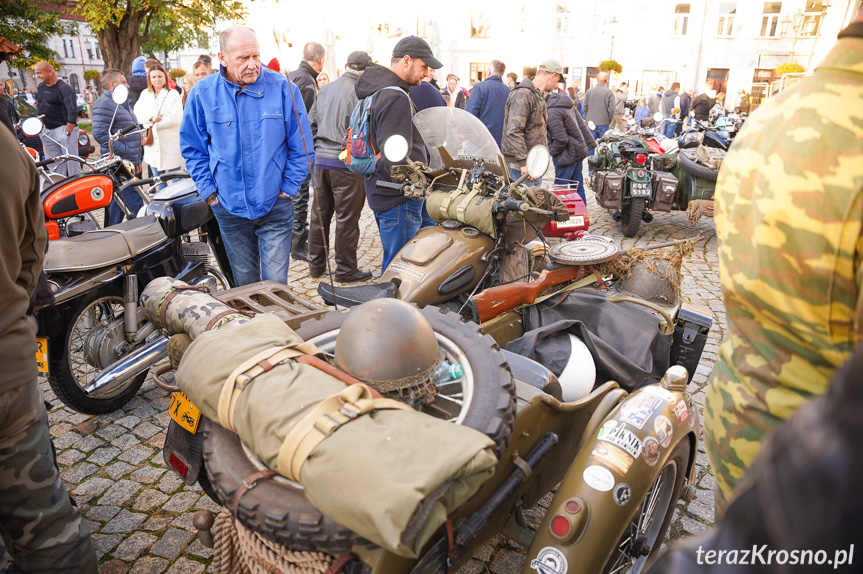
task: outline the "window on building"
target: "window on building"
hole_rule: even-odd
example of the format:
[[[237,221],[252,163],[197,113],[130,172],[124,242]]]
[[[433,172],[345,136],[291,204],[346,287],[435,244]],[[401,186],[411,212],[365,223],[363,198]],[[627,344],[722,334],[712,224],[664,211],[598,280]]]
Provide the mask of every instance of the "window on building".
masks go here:
[[[719,15],[717,31],[717,36],[724,37],[731,37],[733,34],[733,29],[736,10],[736,3],[732,2],[721,2],[719,9]]]
[[[69,78],[69,82],[75,93],[80,93],[80,82],[77,74],[72,73]],[[71,46],[71,39],[70,44]]]
[[[570,86],[575,87],[582,89],[582,68],[579,67],[575,68],[571,68]]]
[[[818,35],[820,30],[822,19],[824,12],[821,0],[807,0],[801,29],[800,36],[805,37],[814,37]]]
[[[489,63],[481,63],[471,62],[470,67],[469,86],[472,87],[476,83],[485,80],[485,74],[488,64]]]
[[[586,85],[580,88],[585,91],[593,87],[597,84],[596,78],[600,72],[599,67],[587,67]]]
[[[643,72],[641,89],[643,94],[647,94],[660,87],[667,89],[677,80],[677,71],[653,70],[647,70]]]
[[[782,2],[765,2],[763,8],[763,13],[760,37],[776,37],[778,25],[780,17]]]
[[[74,45],[72,39],[69,39],[69,48],[70,56],[71,58],[75,58]]]
[[[68,58],[69,56],[68,52],[67,43],[66,39],[62,39],[63,50],[64,52],[64,57]]]
[[[556,26],[557,31],[563,34],[569,34],[570,30],[571,14],[570,3],[557,3]]]
[[[473,13],[471,16],[471,38],[490,38],[490,28],[491,18],[489,14],[483,14]]]
[[[94,42],[95,51],[96,59],[102,59],[102,56],[99,44],[98,42]]]
[[[690,10],[690,3],[681,3],[676,5],[675,9],[674,28],[674,35],[685,36],[687,33]]]

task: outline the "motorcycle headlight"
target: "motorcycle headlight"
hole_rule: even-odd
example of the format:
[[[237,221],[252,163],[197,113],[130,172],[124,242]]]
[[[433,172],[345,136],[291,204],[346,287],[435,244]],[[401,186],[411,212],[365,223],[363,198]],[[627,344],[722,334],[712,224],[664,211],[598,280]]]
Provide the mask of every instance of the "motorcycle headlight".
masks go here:
[[[89,136],[85,133],[79,133],[78,142],[79,146],[85,146],[89,145]]]
[[[127,160],[124,159],[122,162],[124,166],[128,171],[130,175],[135,173],[135,167],[134,165],[131,161]]]
[[[588,162],[589,168],[594,169],[599,169],[602,165],[602,157],[599,155],[593,155],[588,158]]]

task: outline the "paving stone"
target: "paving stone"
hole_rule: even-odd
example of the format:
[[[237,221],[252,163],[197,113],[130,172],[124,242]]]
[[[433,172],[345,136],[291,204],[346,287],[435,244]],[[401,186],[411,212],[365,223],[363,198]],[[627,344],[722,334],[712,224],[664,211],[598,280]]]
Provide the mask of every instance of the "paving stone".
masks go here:
[[[49,424],[53,425],[62,421],[70,416],[70,412],[64,408],[59,408],[48,413]]]
[[[119,534],[108,535],[101,533],[96,533],[91,535],[91,539],[99,557],[100,558],[116,547],[122,540],[123,536]]]
[[[220,504],[210,498],[209,496],[205,495],[200,498],[196,505],[196,508],[199,509],[209,510],[215,513],[220,512],[222,508]]]
[[[115,439],[125,433],[127,431],[122,427],[118,426],[114,424],[110,424],[106,426],[95,431],[96,435],[106,440],[111,441]]]
[[[135,561],[141,553],[152,545],[158,539],[154,536],[143,532],[136,532],[120,544],[112,554],[114,558],[118,558],[127,561]]]
[[[157,481],[166,471],[166,469],[151,466],[147,466],[133,472],[130,477],[135,481],[146,484],[151,484]]]
[[[166,439],[166,433],[160,432],[147,439],[146,444],[156,449],[161,450],[164,446]]]
[[[117,457],[118,459],[134,465],[140,464],[155,452],[151,449],[138,444],[130,448]]]
[[[685,532],[691,535],[697,534],[704,531],[708,529],[706,525],[691,518],[685,516],[680,519]]]
[[[99,569],[99,574],[125,574],[128,569],[128,565],[120,560],[113,560],[100,564]]]
[[[127,415],[115,421],[115,423],[124,427],[128,429],[131,429],[139,424],[141,421],[140,417],[132,415]]]
[[[131,447],[140,443],[140,439],[136,437],[130,433],[125,433],[116,438],[111,441],[111,445],[112,444],[122,450],[125,450]]]
[[[159,426],[163,428],[167,428],[171,420],[170,413],[166,411],[161,412],[153,417],[153,418]]]
[[[112,446],[107,446],[96,449],[88,458],[87,460],[100,466],[104,466],[122,452],[120,449]]]
[[[90,415],[88,415],[81,413],[76,413],[72,412],[66,420],[66,421],[74,425],[80,424],[90,419]]]
[[[133,510],[140,511],[149,511],[154,508],[158,507],[165,503],[169,498],[169,495],[152,488],[147,488],[138,495],[133,505]]]
[[[698,482],[698,488],[703,488],[709,490],[712,494],[714,491],[716,486],[715,483],[715,479],[712,474],[708,473]]]
[[[95,496],[100,494],[109,488],[114,483],[111,480],[97,477],[93,477],[85,481],[76,487],[72,492],[76,502],[81,503],[87,502]]]
[[[694,515],[703,521],[712,524],[715,522],[715,503],[713,491],[699,489],[695,500],[690,503],[687,509],[689,513]]]
[[[93,435],[88,435],[83,437],[75,443],[75,448],[83,452],[88,453],[92,451],[98,447],[104,445],[105,441]]]
[[[157,413],[157,410],[150,405],[145,402],[145,403],[130,410],[130,414],[138,417],[143,420],[144,420]]]
[[[88,435],[93,433],[99,426],[91,419],[76,426],[75,429],[77,432],[83,435]]]
[[[127,413],[131,412],[138,407],[142,405],[147,404],[148,401],[139,393],[127,402],[123,407],[123,411]],[[149,386],[150,382],[149,377],[142,386],[141,389],[143,389]]]
[[[165,530],[168,526],[175,518],[174,516],[162,514],[154,514],[148,519],[144,525],[144,528],[149,531],[159,532]]]
[[[158,488],[164,492],[169,494],[174,492],[183,484],[183,480],[174,472],[167,472],[160,481]]]
[[[180,558],[171,566],[167,572],[169,574],[197,574],[205,572],[205,564],[185,558]]]
[[[493,574],[519,574],[522,570],[525,561],[525,557],[518,553],[505,549],[500,549],[496,555],[490,569]]]
[[[117,505],[121,505],[131,498],[141,487],[139,483],[126,479],[124,479],[117,482],[107,491],[102,496],[99,500],[99,504]]]
[[[146,556],[137,560],[132,568],[129,572],[129,574],[161,574],[170,565],[169,561],[164,559],[150,556]]]
[[[200,541],[196,539],[189,547],[187,550],[187,553],[207,560],[211,559],[214,553],[214,549],[205,547]]]
[[[54,440],[53,441],[55,447],[59,452],[75,445],[82,437],[78,434],[73,431],[69,431],[62,436]]]
[[[170,527],[150,550],[150,554],[164,557],[170,560],[174,560],[180,553],[185,544],[190,541],[193,536],[191,532]]]
[[[127,474],[135,468],[134,466],[130,465],[126,462],[118,461],[105,468],[105,471],[108,476],[115,480]]]
[[[473,558],[477,559],[483,562],[487,562],[491,557],[495,547],[491,544],[486,544],[475,554]]]
[[[163,511],[174,512],[184,512],[193,506],[200,497],[199,493],[185,492],[180,492],[174,495],[168,503],[163,506]]]
[[[92,507],[84,513],[87,519],[103,522],[107,521],[114,517],[120,510],[120,508],[116,506],[102,505],[98,505]]]
[[[53,440],[61,437],[74,428],[75,427],[67,422],[61,422],[61,423],[50,425],[50,434]]]
[[[147,518],[147,514],[133,513],[127,510],[123,509],[119,514],[105,525],[100,531],[106,534],[119,533],[123,533],[127,534],[136,531]]]
[[[481,562],[475,559],[471,559],[470,561],[456,572],[456,574],[482,574],[487,572],[485,565]]]
[[[87,456],[83,453],[74,449],[67,449],[57,455],[57,462],[62,466],[71,466],[78,462]]]
[[[140,438],[147,439],[160,432],[160,428],[146,421],[141,423],[134,428],[133,433]]]
[[[61,472],[61,477],[66,483],[73,484],[77,484],[86,478],[94,474],[98,469],[97,465],[87,462],[82,462],[74,466],[66,469]]]

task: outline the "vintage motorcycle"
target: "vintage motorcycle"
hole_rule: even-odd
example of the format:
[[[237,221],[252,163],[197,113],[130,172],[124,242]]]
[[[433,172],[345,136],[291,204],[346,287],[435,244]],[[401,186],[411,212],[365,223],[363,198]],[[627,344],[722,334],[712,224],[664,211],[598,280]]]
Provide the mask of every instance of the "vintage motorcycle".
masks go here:
[[[233,283],[230,268],[217,223],[208,205],[198,195],[190,179],[170,184],[152,199],[141,216],[114,225],[51,241],[45,260],[44,268],[56,302],[38,311],[37,360],[39,372],[46,374],[56,396],[69,407],[86,414],[99,414],[116,410],[132,398],[145,379],[150,367],[164,358],[167,341],[144,316],[138,304],[139,290],[156,277],[174,276],[194,284],[203,284],[215,291],[219,283],[228,287]],[[149,185],[162,182],[159,178],[128,181],[124,187]],[[196,233],[199,241],[190,241],[190,234]]]
[[[521,185],[527,177],[540,178],[547,169],[550,158],[545,147],[534,148],[528,159],[528,174],[513,183],[495,141],[486,127],[474,116],[458,108],[430,108],[417,113],[413,120],[429,151],[429,164],[408,161],[406,140],[396,135],[385,143],[383,153],[394,165],[391,172],[398,183],[378,181],[378,187],[399,192],[409,197],[425,197],[429,214],[439,225],[422,229],[395,257],[376,284],[345,287],[335,287],[325,282],[319,283],[318,292],[327,304],[353,306],[375,298],[393,297],[420,305],[443,305],[458,310],[470,294],[492,285],[528,278],[540,265],[539,258],[532,255],[526,245],[541,236],[539,230],[550,221],[556,220],[560,229],[582,230],[588,220],[573,201],[564,202],[554,193]]]

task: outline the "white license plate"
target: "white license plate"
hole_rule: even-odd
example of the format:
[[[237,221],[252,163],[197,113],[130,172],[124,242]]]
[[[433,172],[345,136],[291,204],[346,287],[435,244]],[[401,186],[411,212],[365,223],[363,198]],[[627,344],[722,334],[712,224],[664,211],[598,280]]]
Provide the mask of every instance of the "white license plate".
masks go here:
[[[643,197],[651,195],[651,185],[648,183],[632,183],[631,186],[630,192],[633,197]]]
[[[564,222],[557,222],[557,228],[569,228],[580,227],[584,226],[584,216],[578,215],[580,216],[572,216],[568,221]]]

